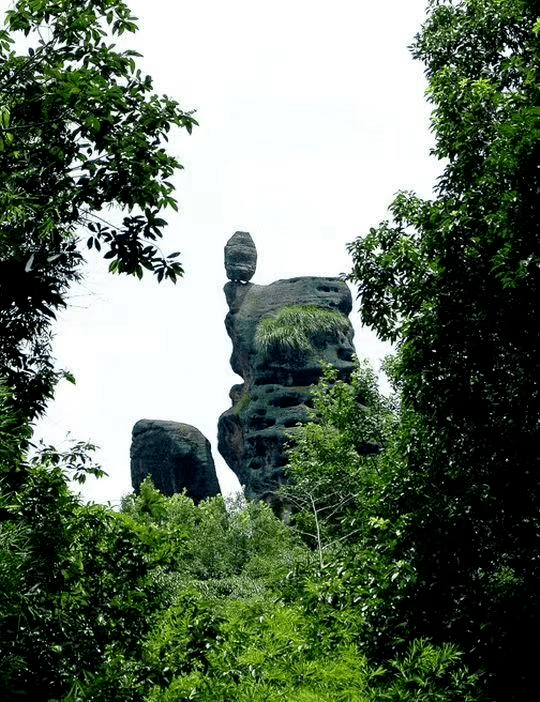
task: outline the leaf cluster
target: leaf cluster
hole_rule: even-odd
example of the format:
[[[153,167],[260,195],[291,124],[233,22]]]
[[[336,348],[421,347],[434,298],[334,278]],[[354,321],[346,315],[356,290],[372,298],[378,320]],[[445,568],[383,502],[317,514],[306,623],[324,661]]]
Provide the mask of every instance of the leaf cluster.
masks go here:
[[[153,81],[136,66],[137,51],[117,48],[111,39],[137,30],[136,20],[123,0],[103,0],[73,3],[66,0],[18,0],[4,15],[4,28],[0,30],[0,323],[1,371],[14,389],[14,400],[31,418],[42,411],[57,377],[50,355],[50,324],[65,304],[68,287],[79,279],[83,257],[79,241],[86,229],[88,248],[102,251],[111,271],[142,277],[144,270],[174,282],[183,272],[177,252],[165,255],[158,246],[167,222],[160,214],[167,207],[177,208],[171,176],[182,166],[164,147],[173,125],[191,131],[196,122],[192,113],[183,111],[174,99],[154,93]],[[111,209],[125,213],[120,219]]]

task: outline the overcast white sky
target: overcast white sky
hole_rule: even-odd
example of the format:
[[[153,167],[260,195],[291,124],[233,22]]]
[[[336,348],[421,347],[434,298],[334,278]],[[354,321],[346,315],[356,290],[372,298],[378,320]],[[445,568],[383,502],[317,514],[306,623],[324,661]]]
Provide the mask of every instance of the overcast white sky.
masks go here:
[[[110,477],[87,484],[82,494],[96,501],[117,503],[121,495],[131,491],[129,453],[132,425],[140,418],[168,419],[195,425],[210,439],[224,490],[232,489],[215,441],[218,416],[230,406],[229,389],[238,379],[229,368],[231,344],[224,327],[225,316],[223,246],[236,229],[250,231],[258,248],[259,264],[252,282],[262,284],[297,275],[337,275],[351,268],[345,245],[386,217],[386,208],[397,189],[412,189],[428,197],[440,167],[429,157],[430,139],[422,66],[412,61],[407,48],[423,20],[425,0],[333,0],[274,0],[265,4],[254,0],[195,0],[128,0],[141,28],[129,43],[143,54],[142,68],[154,77],[156,90],[176,98],[185,109],[196,109],[200,125],[191,136],[180,132],[169,144],[186,168],[176,178],[180,213],[171,212],[165,250],[181,250],[187,275],[175,286],[108,276],[103,260],[90,259],[86,280],[71,296],[72,305],[57,325],[56,354],[60,364],[77,375],[76,387],[63,382],[38,433],[57,444],[70,432],[73,438],[93,441],[101,447],[99,458]],[[387,351],[368,330],[361,330],[357,304],[353,316],[357,352],[378,364]]]

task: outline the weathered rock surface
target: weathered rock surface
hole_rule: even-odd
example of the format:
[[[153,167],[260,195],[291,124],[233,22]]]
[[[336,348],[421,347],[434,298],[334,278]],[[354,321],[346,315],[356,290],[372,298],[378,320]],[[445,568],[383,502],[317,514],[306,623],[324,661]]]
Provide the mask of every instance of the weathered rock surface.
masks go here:
[[[351,293],[346,284],[337,278],[315,277],[299,277],[275,282],[265,286],[228,282],[224,289],[229,309],[225,322],[227,331],[233,343],[231,365],[234,371],[243,378],[245,383],[233,386],[230,392],[232,407],[220,417],[218,427],[218,449],[245,488],[247,497],[272,500],[273,492],[283,479],[285,432],[305,419],[306,407],[310,400],[309,387],[318,381],[321,375],[321,358],[339,368],[341,377],[348,378],[353,368],[353,331],[350,325],[347,332],[329,332],[318,336],[316,348],[309,351],[286,348],[269,353],[260,349],[255,340],[256,330],[261,320],[282,308],[291,305],[309,305],[339,311],[347,317],[352,308]]]
[[[156,487],[163,493],[169,496],[180,492],[185,488],[189,496],[197,502],[220,492],[209,442],[199,430],[187,424],[169,421],[142,419],[134,425],[132,436],[131,455],[131,474],[133,487],[136,492],[147,475],[151,476]]]
[[[257,255],[256,247],[250,234],[246,232],[237,231],[228,241],[225,247],[225,266],[227,277],[232,281],[246,282],[252,279],[256,269]]]

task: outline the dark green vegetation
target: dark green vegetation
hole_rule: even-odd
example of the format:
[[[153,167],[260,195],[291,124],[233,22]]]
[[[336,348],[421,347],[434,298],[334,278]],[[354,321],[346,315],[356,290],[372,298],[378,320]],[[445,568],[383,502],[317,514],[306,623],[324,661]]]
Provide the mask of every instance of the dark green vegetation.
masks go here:
[[[170,178],[181,164],[161,146],[173,124],[191,130],[195,122],[192,114],[183,112],[174,100],[154,94],[151,80],[136,67],[137,51],[116,49],[112,39],[136,30],[135,20],[123,0],[17,0],[6,13],[0,35],[0,371],[11,385],[14,403],[30,418],[42,413],[58,377],[51,358],[50,326],[58,310],[64,307],[68,286],[80,277],[83,258],[78,240],[84,238],[88,247],[103,252],[112,272],[141,276],[146,268],[158,277],[174,280],[183,272],[176,253],[164,256],[157,245],[166,224],[160,213],[167,205],[177,209]]]
[[[310,421],[295,430],[289,454],[289,483],[280,497],[291,506],[288,525],[278,521],[265,503],[227,504],[219,497],[196,506],[182,494],[166,499],[147,483],[116,512],[102,506],[80,504],[67,487],[67,465],[80,478],[97,471],[80,445],[70,457],[48,450],[32,465],[24,450],[31,433],[19,402],[12,403],[9,387],[1,396],[0,422],[0,700],[174,702],[181,700],[408,702],[520,701],[536,699],[537,631],[540,623],[538,323],[539,234],[536,207],[539,190],[539,3],[516,0],[436,0],[412,51],[425,63],[434,110],[435,152],[445,164],[432,201],[401,193],[391,207],[393,219],[351,245],[354,267],[351,278],[359,284],[364,318],[384,338],[398,341],[398,353],[388,368],[398,393],[392,403],[379,396],[373,375],[361,365],[346,384],[329,368],[315,391]],[[32,211],[28,208],[6,207],[2,216],[14,219]],[[12,246],[31,240],[32,229],[22,229]],[[69,17],[69,4],[48,2],[47,6]],[[11,245],[11,229],[2,228],[2,247]],[[17,4],[33,13],[45,3]],[[32,248],[23,266],[33,270]],[[2,133],[10,134],[11,109]],[[3,137],[8,154],[14,138]]]
[[[493,677],[493,694],[503,700],[534,698],[537,694],[532,672],[538,656],[537,632],[540,625],[539,365],[540,236],[538,206],[540,187],[540,3],[528,0],[469,0],[461,2],[431,2],[431,16],[413,46],[413,54],[426,65],[436,155],[446,163],[433,200],[426,201],[406,192],[398,195],[390,208],[394,218],[349,247],[355,263],[351,279],[359,284],[364,319],[383,337],[401,342],[394,372],[403,403],[399,453],[404,463],[403,477],[387,487],[385,499],[395,513],[411,515],[394,552],[413,566],[416,576],[400,614],[409,635],[456,641],[474,662],[479,661]]]
[[[316,393],[317,422],[298,429],[298,446],[292,450],[291,475],[297,483],[284,493],[299,504],[294,527],[277,520],[267,503],[227,503],[216,497],[197,505],[183,495],[163,497],[147,480],[137,497],[127,497],[120,514],[100,505],[81,505],[69,490],[65,472],[50,457],[37,466],[28,465],[18,449],[20,439],[12,426],[3,437],[2,470],[22,470],[25,476],[17,493],[3,493],[0,543],[0,700],[126,701],[231,700],[390,702],[476,702],[479,698],[477,675],[467,671],[457,650],[450,645],[434,646],[426,641],[410,640],[399,654],[377,661],[370,651],[379,612],[392,607],[387,598],[402,591],[411,576],[407,566],[386,556],[396,530],[380,516],[376,495],[385,471],[382,454],[365,454],[362,446],[345,448],[353,435],[348,419],[354,417],[354,427],[375,440],[383,440],[394,419],[375,391],[370,375],[359,371],[350,385],[334,381],[331,369]],[[315,515],[320,536],[315,542],[310,531]],[[304,461],[299,455],[305,442],[312,448]],[[313,474],[313,459],[320,461],[321,477]],[[11,416],[4,405],[1,416]],[[348,472],[345,452],[352,463]],[[324,490],[330,480],[333,492]]]

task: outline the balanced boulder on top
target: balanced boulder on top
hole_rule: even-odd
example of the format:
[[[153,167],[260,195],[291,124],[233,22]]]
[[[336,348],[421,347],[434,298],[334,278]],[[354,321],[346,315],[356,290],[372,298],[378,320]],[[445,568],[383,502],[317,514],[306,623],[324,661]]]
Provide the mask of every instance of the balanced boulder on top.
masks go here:
[[[231,281],[248,282],[253,276],[256,270],[257,258],[257,253],[255,245],[250,234],[246,232],[237,231],[228,241],[225,247],[225,267],[227,276]]]

